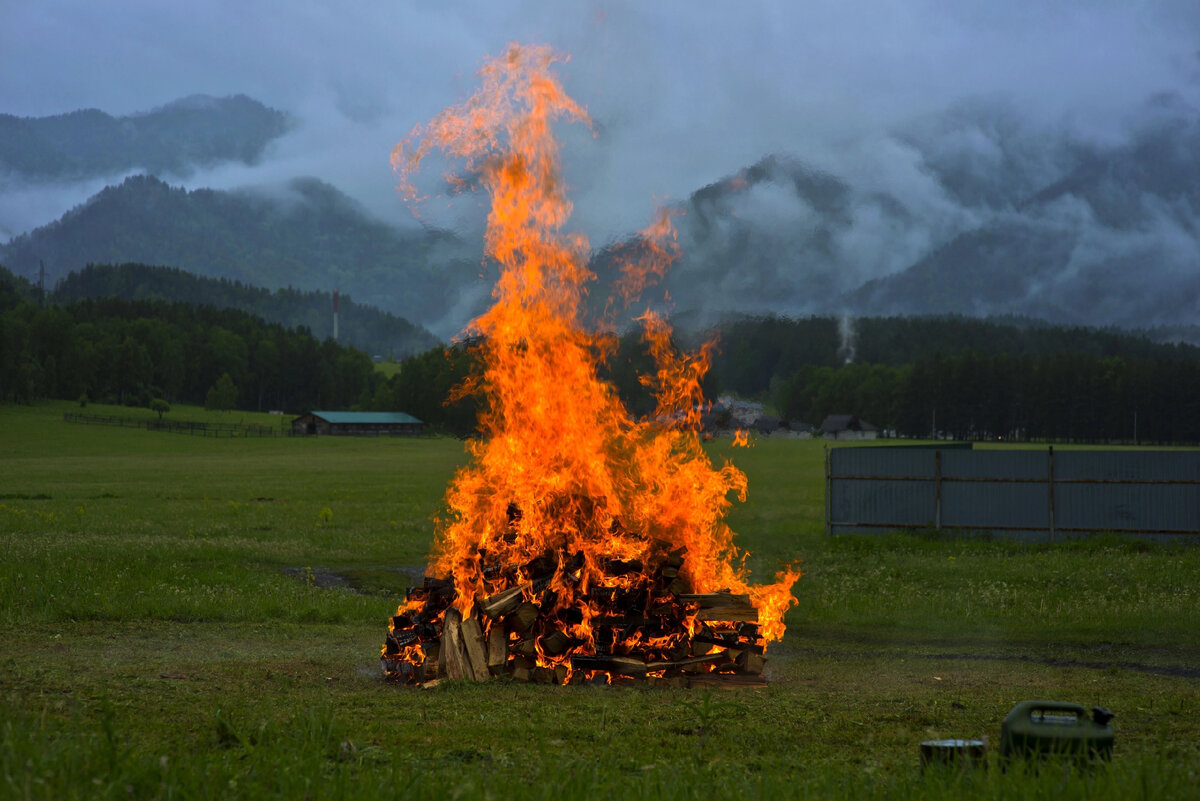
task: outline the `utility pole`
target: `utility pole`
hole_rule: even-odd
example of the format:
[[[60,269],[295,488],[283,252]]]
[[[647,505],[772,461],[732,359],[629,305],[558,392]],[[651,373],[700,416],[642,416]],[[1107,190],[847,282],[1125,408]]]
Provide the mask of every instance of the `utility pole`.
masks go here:
[[[333,307],[333,339],[336,343],[338,340],[338,309],[339,291],[335,288],[332,295]]]

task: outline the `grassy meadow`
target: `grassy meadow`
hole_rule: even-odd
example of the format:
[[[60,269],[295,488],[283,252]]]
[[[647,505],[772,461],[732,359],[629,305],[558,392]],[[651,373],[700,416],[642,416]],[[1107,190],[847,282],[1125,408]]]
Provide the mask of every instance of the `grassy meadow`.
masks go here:
[[[766,580],[782,561],[803,560],[786,638],[769,649],[768,689],[724,692],[522,685],[500,680],[416,690],[384,684],[376,657],[402,589],[421,573],[443,489],[465,453],[454,439],[329,438],[223,439],[62,422],[67,405],[0,406],[0,799],[215,798],[745,798],[1194,798],[1200,775],[1200,549],[1104,538],[1084,543],[1029,545],[911,535],[825,538],[823,531],[823,442],[768,440],[737,451],[715,442],[714,459],[731,459],[749,475],[750,495],[730,516],[755,573]],[[1000,721],[1015,703],[1033,697],[1112,708],[1117,739],[1113,763],[1084,768],[1066,764],[967,773],[918,770],[918,743],[933,738],[999,738]],[[228,413],[214,420],[278,425],[279,416]],[[175,419],[209,419],[202,410],[175,408]],[[91,405],[88,413],[136,413]]]

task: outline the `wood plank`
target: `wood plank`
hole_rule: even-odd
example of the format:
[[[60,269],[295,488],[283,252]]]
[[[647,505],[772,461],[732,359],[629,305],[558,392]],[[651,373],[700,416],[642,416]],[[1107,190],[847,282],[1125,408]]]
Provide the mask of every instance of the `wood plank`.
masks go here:
[[[540,610],[535,604],[528,602],[521,602],[513,612],[504,619],[505,626],[508,630],[523,633],[530,629],[540,614]]]
[[[490,627],[487,640],[487,665],[490,672],[495,675],[503,671],[507,665],[509,653],[508,648],[508,638],[503,626],[496,622]]]
[[[478,602],[478,606],[481,612],[490,618],[495,619],[514,611],[523,599],[524,590],[529,585],[518,585],[492,595]]]
[[[646,663],[646,669],[651,670],[659,670],[680,669],[694,666],[723,664],[731,661],[729,654],[724,651],[710,654],[689,657],[677,660]]]
[[[688,687],[693,688],[746,689],[764,688],[768,686],[767,682],[763,676],[732,673],[704,673],[688,676]]]
[[[687,593],[678,595],[679,600],[684,603],[697,603],[702,609],[716,606],[751,606],[751,600],[749,594],[740,594],[736,595],[729,592],[717,592],[715,593]]]
[[[448,680],[456,681],[472,677],[467,662],[467,658],[461,630],[462,616],[457,608],[451,607],[443,615],[443,632],[441,653],[445,661],[445,675]]]
[[[762,673],[764,669],[766,661],[766,657],[750,651],[743,651],[737,657],[736,662],[739,673],[746,674],[757,675]]]
[[[486,681],[491,677],[488,668],[487,651],[482,629],[473,606],[467,616],[463,618],[460,628],[464,646],[464,651],[467,658],[468,678],[478,681]]]
[[[758,610],[752,606],[734,606],[718,606],[701,608],[696,615],[696,619],[702,621],[752,622],[758,622]]]
[[[695,643],[714,645],[725,648],[731,651],[749,651],[760,655],[765,653],[765,647],[760,644],[735,640],[727,640],[717,636],[696,635],[691,639]]]
[[[645,676],[648,668],[643,660],[631,657],[607,655],[572,655],[571,660],[572,669],[578,671],[602,671],[620,675],[639,676]]]

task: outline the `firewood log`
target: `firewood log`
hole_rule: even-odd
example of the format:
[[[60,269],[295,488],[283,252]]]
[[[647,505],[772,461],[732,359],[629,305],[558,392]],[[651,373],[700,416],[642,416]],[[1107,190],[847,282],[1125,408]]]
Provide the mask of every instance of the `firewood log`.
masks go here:
[[[678,596],[681,603],[688,604],[697,604],[699,608],[697,620],[730,621],[758,621],[758,612],[748,595],[736,595],[725,592],[703,594],[683,594]]]
[[[483,633],[477,616],[473,607],[469,614],[465,617],[460,625],[460,629],[470,675],[467,677],[477,681],[487,681],[490,677],[488,666],[487,651]]]
[[[575,640],[564,632],[560,630],[555,630],[541,637],[539,641],[543,652],[548,656],[558,656],[563,654],[571,647],[575,644]]]
[[[503,671],[508,660],[508,641],[507,634],[501,625],[494,623],[489,630],[487,641],[487,665],[491,673],[495,675]]]
[[[473,674],[469,666],[461,629],[462,619],[461,612],[452,607],[445,612],[443,620],[443,634],[441,650],[445,660],[445,675],[447,679],[454,681],[473,678]]]
[[[691,592],[691,586],[686,580],[681,577],[677,577],[667,586],[667,590],[677,596],[682,596]]]
[[[717,636],[710,636],[699,634],[692,638],[693,642],[702,644],[717,645],[728,649],[732,651],[749,651],[758,654],[762,654],[766,651],[763,645],[734,639],[727,639]]]
[[[737,656],[736,661],[738,672],[744,674],[757,675],[762,673],[766,662],[766,657],[750,651],[742,651]]]
[[[528,602],[521,602],[513,612],[505,617],[504,622],[507,629],[514,632],[523,633],[529,630],[537,619],[540,613],[539,608],[535,604]]]
[[[702,673],[688,677],[688,687],[693,688],[717,688],[728,689],[751,688],[764,688],[768,686],[766,681],[761,675],[753,675],[733,673]]]
[[[643,660],[630,657],[610,655],[588,655],[579,654],[571,656],[571,666],[573,670],[582,671],[603,671],[615,674],[638,676],[644,676],[648,669],[646,664]]]
[[[704,667],[731,662],[729,655],[725,652],[716,652],[709,654],[696,656],[670,661],[651,662],[646,664],[647,670],[682,669],[693,667]]]
[[[525,585],[518,585],[490,596],[478,602],[479,610],[490,618],[495,619],[508,614],[517,608],[522,601]]]

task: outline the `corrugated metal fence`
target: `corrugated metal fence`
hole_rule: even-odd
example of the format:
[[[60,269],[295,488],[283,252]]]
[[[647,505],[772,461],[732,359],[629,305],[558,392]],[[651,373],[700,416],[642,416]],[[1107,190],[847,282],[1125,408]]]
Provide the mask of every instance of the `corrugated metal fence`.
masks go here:
[[[1191,539],[1200,534],[1200,452],[1169,451],[1019,450],[976,450],[911,447],[830,448],[826,455],[826,533],[877,533],[899,529],[929,529],[979,532],[1032,541],[1050,541],[1099,532],[1130,534],[1161,540]]]

